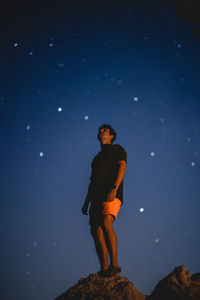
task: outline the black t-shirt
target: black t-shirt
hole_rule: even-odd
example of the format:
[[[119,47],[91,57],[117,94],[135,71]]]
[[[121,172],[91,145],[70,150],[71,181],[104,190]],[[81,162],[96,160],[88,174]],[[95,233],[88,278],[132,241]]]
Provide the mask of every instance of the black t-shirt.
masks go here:
[[[107,196],[112,186],[115,182],[117,177],[119,166],[120,166],[118,162],[121,160],[127,161],[127,153],[121,145],[117,144],[104,144],[101,151],[95,156],[91,164],[92,170],[90,178],[91,181],[92,199],[93,202],[101,202],[106,201]],[[118,188],[116,196],[123,204],[123,178],[122,181]]]

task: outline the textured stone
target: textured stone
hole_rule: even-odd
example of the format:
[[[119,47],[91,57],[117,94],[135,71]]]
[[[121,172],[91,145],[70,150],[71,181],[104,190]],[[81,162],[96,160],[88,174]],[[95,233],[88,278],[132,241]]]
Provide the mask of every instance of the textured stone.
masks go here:
[[[58,300],[117,300],[115,299],[122,300],[145,300],[145,296],[139,291],[136,288],[127,278],[117,274],[109,278],[102,277],[97,274],[91,274],[86,278],[81,278],[76,285],[67,290],[67,292],[55,299]]]
[[[200,273],[193,274],[191,278],[191,275],[189,271],[188,271],[184,265],[178,267],[176,267],[173,272],[172,272],[161,280],[162,281],[159,281],[151,295],[146,299],[150,300],[200,300]]]
[[[94,274],[90,274],[87,278],[80,278],[77,284],[76,284],[70,288],[64,293],[54,300],[122,300],[200,300],[200,273],[196,273],[191,276],[190,272],[186,268],[183,264],[182,266],[177,267],[168,275],[161,280],[160,280],[151,294],[152,295],[145,295],[138,290],[127,278],[118,274],[108,278],[101,277],[98,273]]]

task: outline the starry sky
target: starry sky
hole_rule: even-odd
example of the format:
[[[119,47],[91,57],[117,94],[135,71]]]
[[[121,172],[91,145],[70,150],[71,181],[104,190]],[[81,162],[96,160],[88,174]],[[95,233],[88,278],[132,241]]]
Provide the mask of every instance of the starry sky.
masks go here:
[[[199,200],[200,164],[200,46],[191,31],[191,23],[184,22],[174,11],[174,1],[150,1],[136,1],[102,2],[98,6],[90,3],[63,1],[43,2],[41,6],[32,2],[9,5],[1,11],[1,25],[4,29],[0,41],[0,187],[0,231],[1,277],[0,298],[6,300],[14,299],[47,300],[53,299],[83,278],[100,270],[100,266],[89,227],[89,216],[83,215],[81,210],[88,190],[92,159],[101,149],[97,138],[98,128],[105,123],[110,124],[117,133],[116,144],[120,144],[127,152],[127,167],[124,177],[124,203],[113,226],[118,238],[118,262],[122,269],[121,275],[127,277],[143,294],[150,294],[157,283],[177,266],[184,265],[192,274],[200,271]]]

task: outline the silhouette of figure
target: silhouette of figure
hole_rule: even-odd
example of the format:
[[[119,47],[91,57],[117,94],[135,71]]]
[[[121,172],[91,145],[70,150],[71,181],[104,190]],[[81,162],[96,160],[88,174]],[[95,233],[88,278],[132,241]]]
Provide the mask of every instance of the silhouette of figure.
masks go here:
[[[126,169],[127,157],[127,153],[121,145],[117,144],[113,144],[117,134],[111,126],[107,124],[104,124],[98,128],[98,135],[97,137],[101,144],[101,150],[94,158],[91,165],[92,169],[88,191],[82,210],[83,214],[88,215],[88,206],[91,201],[89,212],[89,225],[91,226],[90,231],[94,240],[96,251],[101,265],[101,269],[98,273],[103,276],[108,277],[121,271],[121,268],[118,263],[117,256],[117,237],[113,227],[113,221],[116,220],[118,212],[123,204],[123,177]],[[108,252],[110,257],[110,266],[108,263]]]

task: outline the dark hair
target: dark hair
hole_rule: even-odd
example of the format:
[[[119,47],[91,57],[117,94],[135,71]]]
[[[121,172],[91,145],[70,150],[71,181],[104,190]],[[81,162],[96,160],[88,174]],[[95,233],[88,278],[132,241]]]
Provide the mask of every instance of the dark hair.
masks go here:
[[[108,124],[104,124],[102,125],[98,128],[98,134],[97,138],[101,143],[100,136],[100,129],[105,128],[109,128],[110,130],[110,135],[113,135],[114,137],[111,141],[111,145],[116,138],[117,134],[113,128],[109,125]]]

